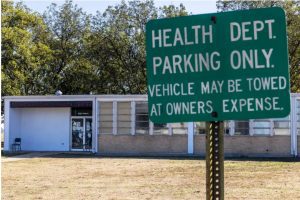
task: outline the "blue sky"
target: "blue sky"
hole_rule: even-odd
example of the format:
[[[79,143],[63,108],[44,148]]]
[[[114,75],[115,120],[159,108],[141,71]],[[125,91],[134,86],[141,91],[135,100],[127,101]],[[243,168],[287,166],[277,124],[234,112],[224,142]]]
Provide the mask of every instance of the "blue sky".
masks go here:
[[[154,0],[157,7],[161,7],[159,6],[174,4],[172,5],[178,6],[181,2],[185,6],[188,12],[193,12],[191,13],[196,14],[211,13],[216,12],[216,0],[163,0],[157,1],[159,0]],[[114,5],[118,4],[121,0],[73,0],[74,4],[75,3],[85,11],[90,14],[95,14],[98,9],[101,13],[102,12],[110,5]],[[52,3],[56,3],[56,4],[60,5],[64,3],[64,0],[23,0],[24,3],[31,9],[38,12],[43,13],[48,6]]]

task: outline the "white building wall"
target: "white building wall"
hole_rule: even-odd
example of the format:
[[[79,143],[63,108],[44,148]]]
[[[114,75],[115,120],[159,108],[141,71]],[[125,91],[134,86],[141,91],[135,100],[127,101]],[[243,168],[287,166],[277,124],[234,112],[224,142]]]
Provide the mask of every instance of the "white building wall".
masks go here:
[[[10,109],[9,122],[10,120],[9,127],[10,134],[9,137],[9,144],[10,144],[9,148],[11,149],[11,144],[13,144],[15,139],[15,138],[19,138],[21,137],[20,130],[20,125],[21,113],[21,109]]]
[[[5,151],[9,151],[10,149],[10,129],[9,131],[10,125],[10,101],[6,99],[5,98],[4,105],[4,149]]]
[[[69,151],[70,139],[70,108],[23,108],[19,110],[21,110],[19,131],[22,142],[22,150],[29,151]],[[14,127],[14,122],[10,121]]]

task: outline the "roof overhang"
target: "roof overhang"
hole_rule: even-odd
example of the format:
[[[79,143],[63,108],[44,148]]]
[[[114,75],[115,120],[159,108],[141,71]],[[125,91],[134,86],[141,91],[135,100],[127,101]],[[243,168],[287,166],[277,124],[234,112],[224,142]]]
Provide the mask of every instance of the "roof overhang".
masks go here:
[[[81,108],[91,108],[93,104],[93,102],[91,101],[11,101],[10,103],[10,107],[13,108],[33,108],[58,107],[64,107]]]

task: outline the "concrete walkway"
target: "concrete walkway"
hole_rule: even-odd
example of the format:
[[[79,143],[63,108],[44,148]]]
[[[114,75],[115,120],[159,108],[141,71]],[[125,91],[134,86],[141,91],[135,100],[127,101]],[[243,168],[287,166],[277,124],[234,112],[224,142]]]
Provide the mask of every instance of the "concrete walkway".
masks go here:
[[[6,158],[2,157],[1,160],[1,162],[10,162],[22,160],[27,159],[39,157],[43,157],[52,155],[59,154],[59,152],[30,152],[32,153],[28,153],[24,154],[11,157],[4,157]]]

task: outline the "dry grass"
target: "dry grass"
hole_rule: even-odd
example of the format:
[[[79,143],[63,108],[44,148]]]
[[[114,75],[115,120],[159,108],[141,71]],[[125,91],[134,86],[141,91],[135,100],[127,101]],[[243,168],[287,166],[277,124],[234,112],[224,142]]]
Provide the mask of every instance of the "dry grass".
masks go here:
[[[81,157],[74,158],[69,155],[64,155],[56,158],[35,158],[13,162],[2,163],[2,199],[59,199],[63,200],[68,199],[120,199],[124,200],[129,199],[187,199],[191,200],[196,199],[205,199],[205,160],[183,159],[117,158]],[[300,199],[300,162],[266,161],[225,161],[225,199]]]

